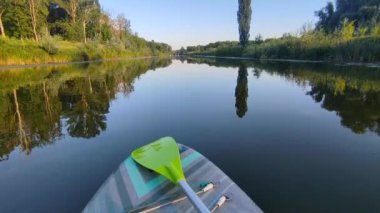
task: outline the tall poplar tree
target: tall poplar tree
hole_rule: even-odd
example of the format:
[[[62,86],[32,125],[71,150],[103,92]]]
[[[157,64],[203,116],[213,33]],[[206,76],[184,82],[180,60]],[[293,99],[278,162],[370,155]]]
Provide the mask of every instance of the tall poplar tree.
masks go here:
[[[250,27],[252,11],[251,6],[251,0],[239,0],[239,8],[237,14],[238,21],[239,27],[239,39],[241,46],[245,47],[248,44],[250,35]]]

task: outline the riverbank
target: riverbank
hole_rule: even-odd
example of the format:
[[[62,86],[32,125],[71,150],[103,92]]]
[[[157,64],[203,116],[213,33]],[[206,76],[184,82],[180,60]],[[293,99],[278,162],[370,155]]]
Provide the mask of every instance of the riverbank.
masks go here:
[[[64,41],[52,37],[38,42],[31,40],[23,40],[6,38],[4,39],[0,39],[0,66],[9,66],[14,67],[27,65],[32,66],[50,64],[59,64],[73,62],[78,62],[76,63],[111,59],[129,58],[153,56],[170,56],[171,52],[163,48],[159,48],[156,44],[150,46],[145,44],[135,48],[125,48],[122,44],[114,43],[102,43],[93,41],[85,43]]]
[[[84,61],[63,62],[48,63],[40,64],[35,64],[15,65],[0,65],[0,71],[3,70],[23,69],[27,68],[42,67],[56,66],[65,65],[72,65],[85,64],[92,63],[105,62],[120,61],[137,60],[152,59],[152,60],[156,59],[160,60],[169,59],[172,57],[170,55],[164,54],[165,55],[155,56],[150,56],[130,57],[123,57],[107,59],[103,59]]]
[[[300,37],[290,36],[286,36],[276,39],[268,39],[264,41],[251,41],[246,47],[242,48],[238,42],[219,42],[213,43],[203,46],[198,46],[188,47],[185,54],[189,55],[223,57],[233,57],[254,59],[277,60],[318,61],[342,64],[346,63],[355,64],[367,63],[372,64],[378,64],[380,61],[380,37],[356,37],[346,40],[328,35],[311,34]]]
[[[322,64],[332,64],[338,66],[351,66],[375,68],[380,68],[380,63],[362,63],[356,62],[332,63],[327,61],[307,60],[287,59],[263,59],[248,57],[238,57],[218,56],[198,55],[192,55],[189,57],[194,58],[217,59],[221,59],[240,60],[246,60],[257,61],[266,62],[264,61],[273,62],[284,62],[301,63]]]

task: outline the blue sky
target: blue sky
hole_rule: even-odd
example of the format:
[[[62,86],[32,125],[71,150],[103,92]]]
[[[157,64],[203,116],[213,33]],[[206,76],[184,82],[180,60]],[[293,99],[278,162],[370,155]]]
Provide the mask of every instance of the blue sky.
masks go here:
[[[238,6],[238,0],[100,0],[102,7],[114,17],[120,13],[124,13],[127,18],[131,21],[132,30],[148,40],[153,40],[168,43],[175,49],[191,45],[204,44],[216,41],[233,40],[238,40],[238,28],[236,14]],[[327,0],[252,0],[252,7],[253,11],[251,29],[251,40],[259,33],[265,38],[272,37],[277,37],[287,32],[296,32],[300,29],[302,25],[308,22],[317,22],[313,12],[326,5]]]

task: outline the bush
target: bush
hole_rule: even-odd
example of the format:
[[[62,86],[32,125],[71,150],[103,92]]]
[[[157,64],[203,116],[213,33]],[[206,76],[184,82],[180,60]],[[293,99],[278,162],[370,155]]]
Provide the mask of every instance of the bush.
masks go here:
[[[41,39],[40,47],[44,50],[49,54],[52,55],[56,55],[58,53],[59,49],[57,43],[57,39],[51,36],[46,36]]]
[[[380,23],[378,24],[372,28],[371,35],[374,37],[379,37],[380,35]]]

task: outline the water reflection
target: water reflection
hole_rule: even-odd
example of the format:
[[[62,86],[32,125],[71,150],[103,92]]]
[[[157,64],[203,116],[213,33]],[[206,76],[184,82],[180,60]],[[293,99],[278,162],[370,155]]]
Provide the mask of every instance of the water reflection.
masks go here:
[[[380,136],[380,92],[369,91],[364,93],[357,90],[351,89],[347,89],[342,93],[337,93],[333,91],[326,88],[326,85],[317,85],[312,87],[311,91],[307,93],[317,102],[322,104],[320,105],[327,110],[331,111],[335,111],[341,118],[341,124],[346,127],[350,128],[354,133],[362,134],[368,131],[375,132]]]
[[[252,67],[254,76],[259,77],[263,71],[275,75],[285,77],[286,80],[294,82],[302,86],[308,85],[311,89],[305,94],[312,97],[317,103],[321,103],[321,107],[329,111],[334,111],[341,119],[341,125],[350,129],[355,133],[360,134],[371,132],[377,133],[380,137],[380,71],[374,68],[352,67],[342,67],[319,64],[308,64],[277,62],[244,61],[223,59],[199,58],[188,58],[187,63],[204,64],[219,67],[239,67],[238,82],[235,93],[237,113],[239,117],[243,117],[248,110],[246,102],[248,95],[247,77],[246,67]]]
[[[64,82],[59,91],[59,98],[63,107],[63,115],[67,120],[66,124],[67,126],[67,130],[70,136],[75,137],[91,138],[96,136],[106,129],[106,114],[108,113],[109,105],[109,94],[113,97],[116,93],[112,93],[106,88],[107,82],[103,80],[92,80],[90,76],[86,78],[80,78]]]
[[[26,154],[30,154],[34,148],[51,144],[60,139],[66,131],[71,137],[84,138],[94,138],[107,128],[107,113],[109,113],[110,102],[115,99],[117,93],[128,95],[134,91],[133,84],[134,80],[146,72],[155,68],[168,66],[171,62],[170,60],[140,60],[138,61],[131,61],[78,65],[10,70],[0,72],[0,161],[8,159],[11,152],[17,147]],[[265,63],[249,61],[202,59],[187,58],[188,63],[200,63],[220,67],[232,67],[237,70],[237,80],[235,90],[235,107],[237,116],[243,118],[248,113],[249,83],[248,69],[252,68],[252,76],[259,78],[263,72],[283,77],[287,80],[309,88],[306,94],[312,98],[315,102],[320,103],[322,108],[336,113],[341,118],[341,125],[350,129],[357,134],[373,132],[380,136],[380,72],[369,68],[347,67],[330,67],[326,65],[283,63]]]
[[[30,154],[33,148],[52,144],[62,136],[63,129],[67,129],[68,134],[73,137],[90,138],[97,136],[107,128],[106,121],[106,115],[109,111],[110,101],[114,99],[118,91],[128,96],[133,90],[133,81],[147,71],[155,68],[168,66],[171,62],[170,60],[139,60],[137,61],[130,61],[51,67],[25,69],[21,70],[9,70],[0,72],[0,116],[1,120],[0,127],[0,161],[8,159],[11,152],[18,146],[26,154]]]
[[[236,100],[235,105],[236,109],[236,113],[238,117],[243,118],[248,110],[247,102],[248,96],[248,73],[247,68],[245,64],[240,64],[238,72],[237,85],[235,91],[235,96]]]

